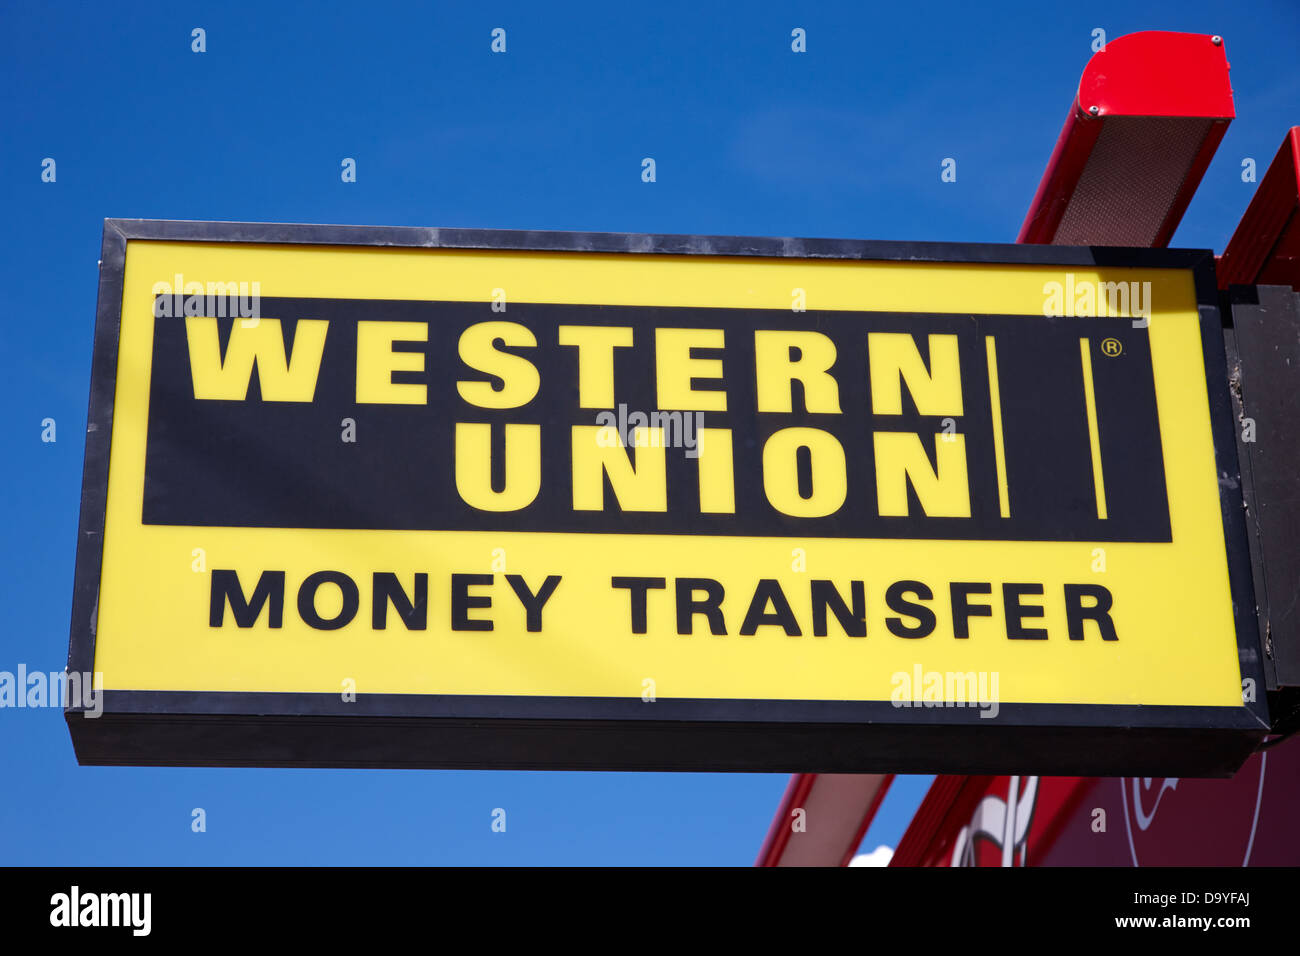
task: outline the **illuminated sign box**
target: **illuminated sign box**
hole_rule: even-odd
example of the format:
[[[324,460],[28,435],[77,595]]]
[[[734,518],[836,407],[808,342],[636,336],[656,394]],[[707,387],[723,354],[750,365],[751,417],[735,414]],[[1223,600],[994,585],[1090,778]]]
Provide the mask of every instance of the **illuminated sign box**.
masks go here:
[[[1238,767],[1267,730],[1212,259],[1202,252],[108,220],[105,233],[69,670],[102,675],[102,713],[66,712],[82,763],[705,770],[1220,774]]]

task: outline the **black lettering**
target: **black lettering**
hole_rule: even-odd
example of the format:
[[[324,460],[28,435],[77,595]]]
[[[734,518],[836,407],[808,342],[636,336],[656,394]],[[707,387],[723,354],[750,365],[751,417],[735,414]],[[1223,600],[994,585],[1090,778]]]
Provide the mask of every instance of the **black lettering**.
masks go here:
[[[886,592],[886,602],[890,610],[916,618],[918,623],[914,626],[907,626],[900,617],[891,617],[886,619],[887,628],[897,636],[907,638],[924,638],[934,631],[937,621],[936,615],[929,607],[908,600],[903,596],[908,593],[915,593],[921,601],[929,601],[933,599],[933,594],[930,588],[922,582],[905,580],[893,583]]]
[[[470,619],[469,614],[470,609],[491,608],[491,596],[469,595],[469,587],[488,585],[492,584],[494,575],[490,574],[453,574],[451,589],[451,626],[453,631],[493,631],[493,622],[489,620]]]
[[[711,634],[716,635],[726,635],[725,624],[720,607],[724,594],[724,589],[721,583],[715,580],[706,578],[680,578],[675,581],[677,630],[680,635],[692,635],[693,615],[703,614],[707,617]],[[695,591],[703,591],[707,594],[704,599],[696,599],[694,595]]]
[[[320,571],[310,575],[303,581],[298,593],[297,604],[299,615],[304,622],[314,629],[323,630],[335,630],[348,624],[355,616],[359,607],[359,593],[355,582],[345,574],[335,571]],[[342,595],[342,605],[337,615],[331,619],[325,619],[318,615],[315,608],[315,597],[320,586],[326,583],[333,583],[338,587]]]
[[[794,614],[777,580],[773,579],[761,579],[758,583],[754,595],[739,632],[740,636],[753,636],[759,626],[772,625],[782,627],[788,636],[801,636],[802,633]],[[773,606],[773,611],[768,613],[766,609],[770,602]]]
[[[647,633],[647,594],[649,589],[663,589],[666,585],[666,578],[616,576],[611,578],[611,585],[615,588],[627,588],[630,592],[632,634],[643,634]]]
[[[1106,641],[1114,641],[1118,639],[1114,625],[1109,613],[1113,603],[1112,593],[1105,587],[1100,585],[1080,584],[1064,584],[1068,636],[1070,640],[1084,640],[1083,621],[1088,620],[1095,622],[1102,639]],[[1082,603],[1083,597],[1091,597],[1095,603],[1090,607],[1085,608]]]
[[[950,586],[953,620],[953,636],[958,639],[969,639],[969,619],[974,616],[992,617],[992,605],[971,604],[967,598],[973,594],[991,594],[992,586],[988,583],[953,582]]]
[[[372,627],[377,630],[386,629],[388,602],[392,602],[394,609],[408,630],[425,630],[427,626],[428,573],[416,573],[414,577],[414,599],[409,599],[396,574],[389,572],[375,572],[373,576]]]
[[[813,623],[815,636],[827,636],[827,608],[833,612],[848,637],[865,637],[867,632],[865,617],[865,586],[863,581],[857,580],[851,582],[851,592],[852,608],[847,606],[832,581],[826,580],[812,580],[811,593],[813,608]]]
[[[269,603],[268,626],[272,628],[282,628],[285,581],[285,571],[263,571],[250,601],[245,601],[236,570],[216,570],[211,571],[210,610],[209,625],[214,628],[223,626],[225,604],[228,599],[232,614],[238,627],[245,628],[252,627],[261,613],[262,608]]]
[[[530,632],[538,632],[542,630],[542,610],[562,579],[560,575],[551,575],[546,578],[536,595],[532,593],[521,575],[507,574],[506,579],[526,610],[526,629]]]
[[[1041,595],[1045,592],[1043,586],[1039,584],[1004,583],[1003,588],[1007,633],[1008,639],[1027,640],[1046,640],[1049,634],[1045,629],[1023,627],[1022,620],[1027,617],[1044,617],[1043,608],[1038,606],[1025,606],[1020,603],[1020,598],[1026,595]]]

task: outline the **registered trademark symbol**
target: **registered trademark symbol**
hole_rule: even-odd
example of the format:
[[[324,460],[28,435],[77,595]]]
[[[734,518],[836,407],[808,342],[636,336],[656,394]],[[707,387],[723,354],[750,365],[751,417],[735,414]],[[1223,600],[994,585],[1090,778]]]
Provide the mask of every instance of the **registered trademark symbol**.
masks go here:
[[[1120,355],[1123,349],[1122,344],[1118,339],[1112,337],[1108,337],[1101,342],[1101,350],[1106,356],[1113,357]]]

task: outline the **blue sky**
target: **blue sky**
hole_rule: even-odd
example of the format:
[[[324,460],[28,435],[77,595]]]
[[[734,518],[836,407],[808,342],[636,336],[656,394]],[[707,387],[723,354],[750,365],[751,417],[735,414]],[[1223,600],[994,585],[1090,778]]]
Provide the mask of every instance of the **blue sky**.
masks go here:
[[[790,3],[510,4],[266,3],[10,3],[0,13],[0,194],[7,223],[0,266],[6,305],[0,324],[0,529],[0,670],[62,668],[66,651],[102,218],[126,217],[972,241],[1013,241],[1100,27],[1111,38],[1148,28],[1224,35],[1238,112],[1173,245],[1222,249],[1255,187],[1240,181],[1241,159],[1252,156],[1263,172],[1288,126],[1300,121],[1300,75],[1294,69],[1300,10],[1294,3],[1096,2],[1084,5]],[[60,712],[0,709],[2,864],[750,864],[787,780],[779,775],[595,774],[78,768]],[[895,843],[926,786],[926,778],[900,778],[863,847]],[[957,183],[940,183],[942,158],[958,159]],[[341,158],[357,159],[357,183],[340,182]],[[492,28],[507,30],[507,53],[490,53]],[[191,808],[206,809],[207,833],[190,832]],[[790,30],[807,30],[807,53],[791,53]],[[508,809],[507,833],[490,831],[494,807]],[[657,182],[641,182],[641,159],[656,158]],[[205,29],[207,52],[191,53],[192,28]],[[56,159],[57,181],[41,182],[42,158]],[[41,442],[43,418],[56,419],[57,442]]]

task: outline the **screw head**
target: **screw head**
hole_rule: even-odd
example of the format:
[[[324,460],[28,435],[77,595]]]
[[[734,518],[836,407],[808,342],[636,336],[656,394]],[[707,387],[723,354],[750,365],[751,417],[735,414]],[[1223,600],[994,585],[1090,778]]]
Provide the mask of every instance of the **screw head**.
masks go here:
[[[1213,45],[1221,45],[1223,41],[1222,37],[1218,35],[1215,35],[1210,38]]]
[[[1091,115],[1096,116],[1100,114],[1100,108],[1095,105],[1089,107],[1088,111]]]

